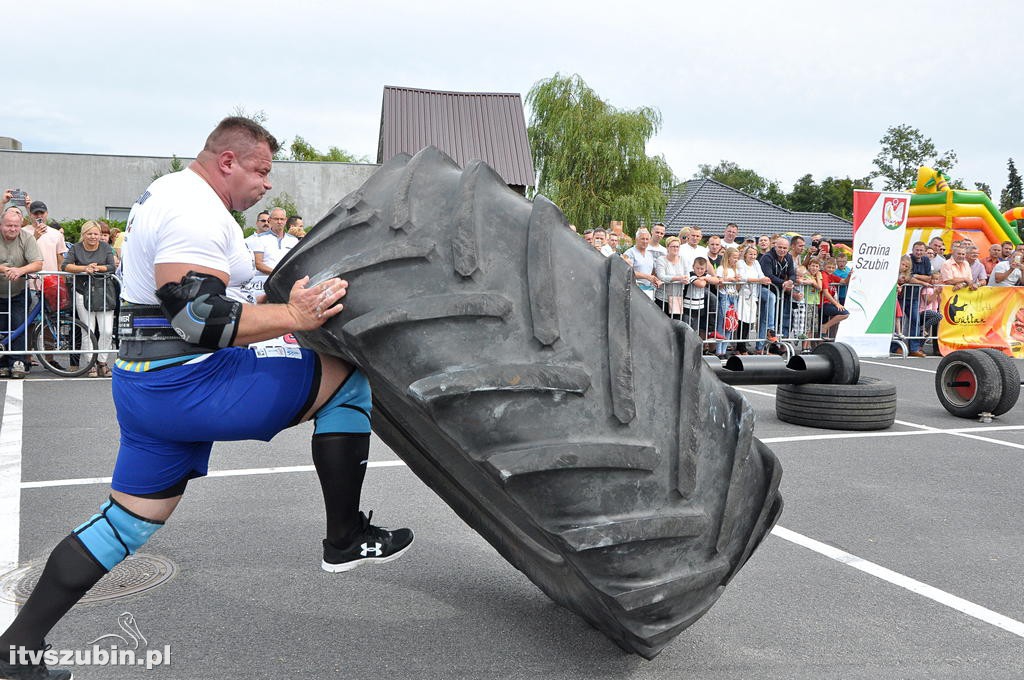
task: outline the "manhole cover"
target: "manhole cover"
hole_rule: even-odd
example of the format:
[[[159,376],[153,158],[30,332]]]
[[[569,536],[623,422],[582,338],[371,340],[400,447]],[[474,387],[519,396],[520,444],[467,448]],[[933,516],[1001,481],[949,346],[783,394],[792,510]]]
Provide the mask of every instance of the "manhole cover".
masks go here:
[[[145,591],[165,583],[176,573],[177,567],[169,560],[159,556],[139,553],[124,560],[100,580],[79,602],[85,603],[120,598]],[[0,577],[0,599],[21,604],[25,602],[38,581],[43,570],[44,564],[26,566]]]

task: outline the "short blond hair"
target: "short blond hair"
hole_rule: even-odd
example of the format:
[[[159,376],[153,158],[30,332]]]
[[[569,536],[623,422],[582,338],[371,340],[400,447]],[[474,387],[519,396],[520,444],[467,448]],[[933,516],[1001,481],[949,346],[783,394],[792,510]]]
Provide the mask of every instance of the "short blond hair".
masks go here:
[[[95,220],[88,220],[82,224],[81,229],[80,227],[79,242],[81,242],[84,238],[85,232],[95,229],[101,233],[103,233],[101,223]]]

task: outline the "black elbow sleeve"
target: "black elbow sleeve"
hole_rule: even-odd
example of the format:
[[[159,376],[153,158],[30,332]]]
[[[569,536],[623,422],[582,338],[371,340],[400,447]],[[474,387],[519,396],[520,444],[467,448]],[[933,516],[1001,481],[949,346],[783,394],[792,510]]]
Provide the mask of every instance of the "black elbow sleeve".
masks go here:
[[[216,276],[190,271],[178,283],[167,283],[156,291],[163,313],[179,336],[187,342],[209,349],[218,349],[230,346],[235,342],[243,304],[226,296],[226,285]]]

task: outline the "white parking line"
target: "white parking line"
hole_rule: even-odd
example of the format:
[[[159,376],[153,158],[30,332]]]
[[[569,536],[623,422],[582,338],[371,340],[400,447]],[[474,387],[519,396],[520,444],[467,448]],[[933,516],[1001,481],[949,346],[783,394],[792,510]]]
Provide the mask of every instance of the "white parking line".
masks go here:
[[[895,423],[906,426],[918,428],[925,431],[921,433],[946,433],[974,440],[997,444],[1010,447],[1024,450],[1024,444],[1013,443],[972,434],[968,428],[960,428],[948,430],[944,430],[905,421],[896,420]],[[1018,429],[1013,426],[997,426],[997,428],[983,428],[983,426],[976,429]]]
[[[1024,426],[983,426],[964,428],[939,429],[907,422],[896,420],[897,424],[918,428],[912,431],[878,432],[860,432],[771,437],[760,439],[764,443],[780,443],[806,441],[814,441],[828,439],[848,439],[911,436],[940,435],[948,434],[953,435],[960,435],[983,441],[1005,445],[1017,448],[1024,448],[1017,444],[970,434],[973,430],[996,431],[1005,431],[1024,430]]]
[[[859,363],[886,367],[891,368],[896,368],[933,374],[936,372],[935,369],[929,369],[907,366],[901,363],[888,363],[872,361],[861,359]]]
[[[927,598],[1024,638],[1024,623],[1014,620],[941,590],[780,526],[775,526],[772,534]],[[316,471],[313,465],[218,470],[210,471],[209,477],[227,477]],[[110,477],[97,477],[57,480],[49,480],[6,485],[4,487],[28,489],[49,488],[62,486],[96,484],[110,484]],[[18,451],[20,455],[21,405],[19,394],[15,410],[11,410],[11,397],[9,391],[0,438],[0,455],[6,450],[3,446],[8,432],[8,415],[17,412]],[[401,467],[407,464],[399,459],[369,462],[368,467]],[[896,433],[883,433],[889,435],[957,434],[953,431],[931,430]],[[777,438],[783,440],[820,439],[831,435],[816,435],[797,438]],[[1024,426],[1001,426],[1000,430],[1024,430]],[[2,604],[11,610],[11,620],[14,614],[14,605]],[[5,628],[9,619],[0,618],[0,624]],[[865,436],[878,433],[859,433],[851,436]],[[17,565],[17,554],[13,565]],[[777,440],[765,439],[770,442]]]
[[[18,568],[20,549],[20,497],[23,415],[23,387],[20,381],[9,381],[6,386],[3,417],[0,427],[0,574]],[[0,602],[0,630],[6,629],[16,616],[16,604]]]
[[[803,535],[777,525],[772,531],[772,534],[854,568],[979,620],[1007,631],[1019,637],[1024,637],[1024,623],[1013,619],[919,581]]]
[[[227,477],[302,472],[311,472],[315,471],[314,465],[302,465],[300,466],[288,466],[257,468],[213,470],[208,473],[207,477]],[[48,480],[29,482],[21,482],[20,489],[31,489],[94,484],[111,484],[112,477],[94,477],[92,478],[79,478]],[[383,461],[371,461],[366,465],[370,467],[385,467],[406,466],[403,460],[385,460]]]
[[[1024,429],[1022,426],[987,426],[980,424],[974,427],[967,427],[943,429],[906,421],[894,420],[895,424],[916,428],[916,431],[896,431],[858,432],[830,434],[801,435],[786,437],[760,438],[763,443],[778,443],[830,439],[850,439],[880,437],[918,436],[925,435],[946,434],[1009,447],[1024,450],[1024,445],[981,436],[971,433],[975,430],[993,431],[1000,430],[1013,430]],[[748,388],[734,387],[736,390],[774,399],[777,395]],[[888,366],[890,364],[877,364]]]

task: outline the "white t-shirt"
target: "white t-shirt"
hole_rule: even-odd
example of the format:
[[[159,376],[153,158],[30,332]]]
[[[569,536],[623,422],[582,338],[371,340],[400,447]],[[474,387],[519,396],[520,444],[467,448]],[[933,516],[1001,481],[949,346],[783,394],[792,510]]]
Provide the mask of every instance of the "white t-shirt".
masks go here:
[[[1018,285],[1021,280],[1021,272],[1017,269],[1013,269],[1007,277],[1001,282],[997,282],[995,276],[998,273],[1003,273],[1010,270],[1011,261],[1002,261],[995,265],[988,281],[988,285],[993,286],[1008,287]]]
[[[298,238],[286,233],[279,239],[272,231],[267,231],[260,235],[256,240],[255,244],[251,246],[253,253],[261,252],[263,255],[263,264],[273,269],[277,264],[286,254],[290,250],[300,242]]]
[[[246,238],[244,240],[245,245],[251,250],[262,247],[261,246],[258,241],[259,237],[265,232],[259,233],[255,232]]]
[[[177,263],[194,264],[228,273],[228,296],[243,301],[249,301],[240,289],[254,274],[251,254],[245,245],[241,229],[219,197],[204,179],[189,168],[179,172],[167,174],[155,180],[133,205],[126,226],[131,238],[126,238],[123,251],[124,272],[122,297],[127,301],[140,304],[158,304],[154,266],[158,264]]]
[[[692,270],[694,260],[698,257],[708,258],[708,251],[706,247],[702,246],[691,246],[687,243],[683,243],[680,247],[680,257],[685,264],[687,271]]]

